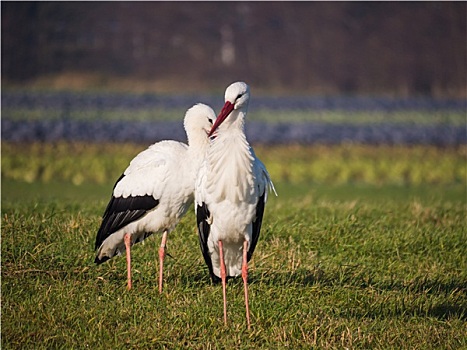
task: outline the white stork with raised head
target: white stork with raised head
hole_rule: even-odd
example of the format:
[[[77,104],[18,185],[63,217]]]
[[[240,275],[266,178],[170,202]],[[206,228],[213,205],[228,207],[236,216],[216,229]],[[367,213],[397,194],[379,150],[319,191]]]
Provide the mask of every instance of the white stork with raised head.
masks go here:
[[[127,263],[128,289],[132,288],[130,247],[134,244],[142,241],[153,233],[162,233],[162,238],[159,254],[160,269],[159,276],[159,292],[162,292],[163,266],[167,236],[175,227],[194,200],[194,190],[197,173],[202,162],[209,142],[208,134],[216,117],[215,113],[208,105],[198,104],[190,108],[186,113],[184,120],[184,126],[188,140],[188,145],[172,140],[155,143],[135,157],[114,186],[112,196],[103,216],[102,222],[96,237],[95,246],[97,253],[94,263],[101,264],[116,255],[126,253]]]
[[[195,204],[200,246],[213,283],[222,281],[224,308],[224,321],[227,325],[226,278],[242,275],[244,286],[247,325],[249,330],[250,323],[247,280],[248,272],[248,263],[255,249],[259,237],[268,190],[274,188],[264,164],[257,158],[245,135],[244,126],[250,95],[248,85],[242,82],[235,82],[227,88],[225,94],[225,103],[209,134],[213,139],[207,150],[205,160],[199,171],[195,191]]]

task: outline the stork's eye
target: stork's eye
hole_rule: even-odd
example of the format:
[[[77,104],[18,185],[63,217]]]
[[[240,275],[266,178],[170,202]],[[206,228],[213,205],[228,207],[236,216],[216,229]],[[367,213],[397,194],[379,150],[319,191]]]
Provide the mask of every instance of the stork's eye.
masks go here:
[[[212,125],[213,121],[211,118],[210,118],[208,118],[209,123],[211,123]]]
[[[242,97],[243,94],[238,94],[238,96],[236,97],[236,101],[237,100]]]

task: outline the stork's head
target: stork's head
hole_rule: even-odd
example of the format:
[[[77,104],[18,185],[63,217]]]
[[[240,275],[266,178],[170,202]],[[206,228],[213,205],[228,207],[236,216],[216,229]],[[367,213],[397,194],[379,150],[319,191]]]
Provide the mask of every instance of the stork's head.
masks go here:
[[[199,103],[188,109],[185,115],[184,121],[184,125],[187,135],[189,143],[195,139],[200,141],[207,140],[207,136],[211,129],[212,125],[216,118],[215,113],[212,108],[204,104]]]
[[[215,131],[224,121],[231,113],[234,110],[241,110],[241,109],[245,112],[247,111],[250,95],[250,91],[249,87],[246,83],[242,82],[235,82],[228,87],[225,92],[225,103],[223,107],[209,133],[210,137]]]

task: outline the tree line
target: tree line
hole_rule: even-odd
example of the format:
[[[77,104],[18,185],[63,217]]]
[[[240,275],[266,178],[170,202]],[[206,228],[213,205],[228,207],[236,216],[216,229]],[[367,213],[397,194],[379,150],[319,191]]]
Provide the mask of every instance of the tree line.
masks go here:
[[[466,21],[467,7],[465,2],[191,2],[2,2],[2,82],[25,82],[38,77],[69,72],[98,74],[110,77],[124,77],[138,80],[167,81],[183,89],[190,85],[204,89],[221,89],[234,80],[244,79],[259,89],[325,94],[385,94],[398,96],[421,95],[439,97],[466,97],[466,71]]]

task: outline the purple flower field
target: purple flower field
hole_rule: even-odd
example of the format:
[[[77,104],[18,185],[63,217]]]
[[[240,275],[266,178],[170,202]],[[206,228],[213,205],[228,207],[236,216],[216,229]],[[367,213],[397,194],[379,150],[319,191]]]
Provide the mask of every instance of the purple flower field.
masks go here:
[[[426,98],[398,99],[361,97],[282,97],[278,98],[257,96],[253,94],[249,112],[252,117],[247,121],[246,130],[247,136],[252,143],[273,144],[330,144],[353,143],[364,144],[457,146],[467,144],[466,124],[461,122],[467,109],[465,100],[434,100]],[[131,142],[150,143],[165,139],[186,140],[182,121],[183,111],[196,103],[201,102],[212,106],[217,113],[221,108],[223,99],[221,95],[178,96],[145,94],[139,95],[108,93],[91,94],[64,92],[47,93],[31,92],[10,92],[2,93],[2,139],[6,141],[23,142],[41,141],[46,142],[63,140],[70,141],[105,142]],[[344,123],[330,123],[325,121],[307,120],[306,115],[333,113],[337,111],[342,114],[356,115],[361,112],[368,115],[382,113],[389,115],[393,113],[415,112],[427,115],[427,122],[417,123],[409,118],[404,122],[395,122],[388,118],[382,122],[356,122],[350,119]],[[176,110],[181,119],[171,118],[167,120],[132,120],[132,114],[151,110],[165,111]],[[461,123],[439,122],[430,122],[429,116],[438,113],[455,113],[460,119]],[[273,122],[254,119],[255,111],[266,110],[275,115],[284,115]],[[302,113],[305,117],[301,121],[287,122],[287,113],[291,111]],[[111,115],[115,112],[128,117],[113,120],[98,117],[102,114]],[[76,118],[75,114],[96,116],[92,118]],[[26,116],[34,113],[35,118],[30,118]]]

